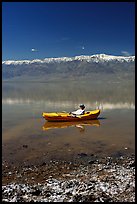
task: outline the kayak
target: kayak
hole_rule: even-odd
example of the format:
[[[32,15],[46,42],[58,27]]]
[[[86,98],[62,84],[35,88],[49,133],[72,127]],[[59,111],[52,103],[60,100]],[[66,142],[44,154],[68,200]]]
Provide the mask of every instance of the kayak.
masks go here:
[[[98,115],[99,117],[100,111],[98,108],[97,110],[87,111],[86,110],[85,114],[81,115],[76,115],[76,116],[66,112],[65,113],[63,112],[53,112],[47,113],[49,112],[43,112],[42,116],[48,121],[55,122],[55,121],[60,122],[71,121],[75,121],[88,120],[97,119]]]
[[[99,127],[100,125],[100,123],[98,119],[94,119],[96,120],[91,120],[83,121],[79,122],[81,121],[66,122],[60,122],[62,123],[56,122],[49,122],[47,121],[42,128],[45,132],[46,131],[50,129],[60,128],[64,128],[76,126],[76,127],[81,126],[95,126]]]

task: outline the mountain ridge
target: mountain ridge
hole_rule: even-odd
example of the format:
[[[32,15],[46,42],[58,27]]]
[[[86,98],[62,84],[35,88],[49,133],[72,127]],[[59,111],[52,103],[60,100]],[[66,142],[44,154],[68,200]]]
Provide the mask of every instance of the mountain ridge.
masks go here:
[[[3,79],[9,79],[17,77],[19,78],[24,77],[28,77],[32,79],[37,78],[41,79],[44,77],[45,79],[58,78],[69,78],[85,76],[89,76],[93,78],[93,74],[117,74],[117,75],[121,74],[125,76],[130,75],[134,75],[135,69],[135,56],[127,56],[129,57],[121,56],[116,56],[101,54],[97,55],[85,56],[86,55],[71,57],[72,58],[67,57],[57,58],[46,58],[42,60],[38,59],[32,60],[23,60],[17,61],[19,60],[13,61],[11,60],[2,62],[2,75]]]
[[[42,63],[50,63],[59,62],[57,63],[64,62],[81,61],[94,62],[98,63],[99,62],[117,61],[120,62],[131,62],[135,61],[135,56],[118,56],[102,54],[96,54],[94,55],[83,55],[72,57],[67,57],[47,58],[41,59],[25,60],[10,60],[2,61],[2,64],[9,65],[18,65],[25,64]]]

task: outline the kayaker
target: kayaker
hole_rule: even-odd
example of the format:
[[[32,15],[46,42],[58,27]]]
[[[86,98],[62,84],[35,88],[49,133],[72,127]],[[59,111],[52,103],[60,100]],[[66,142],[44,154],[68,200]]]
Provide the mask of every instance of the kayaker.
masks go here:
[[[85,112],[85,105],[84,104],[80,104],[79,108],[80,107],[81,108],[75,111],[69,113],[74,116],[80,115],[83,115]]]

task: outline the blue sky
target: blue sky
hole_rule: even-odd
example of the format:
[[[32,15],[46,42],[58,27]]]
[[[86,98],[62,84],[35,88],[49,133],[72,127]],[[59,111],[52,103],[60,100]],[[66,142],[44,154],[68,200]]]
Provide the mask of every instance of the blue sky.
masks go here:
[[[90,55],[102,53],[116,55],[135,55],[135,2],[2,2],[2,60],[40,59],[51,57],[61,57],[68,56],[68,57],[80,55]]]

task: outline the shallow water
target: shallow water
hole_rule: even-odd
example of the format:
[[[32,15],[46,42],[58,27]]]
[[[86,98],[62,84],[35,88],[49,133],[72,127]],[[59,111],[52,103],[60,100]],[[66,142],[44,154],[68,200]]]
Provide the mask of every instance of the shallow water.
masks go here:
[[[134,93],[134,81],[130,80],[125,82],[112,80],[108,81],[104,84],[99,81],[93,82],[76,80],[78,81],[46,82],[41,83],[39,82],[3,82],[2,87],[2,159],[15,164],[26,164],[52,160],[71,160],[78,159],[81,154],[88,156],[90,155],[111,156],[121,156],[125,154],[134,154],[135,148],[135,116]],[[80,103],[85,103],[87,111],[95,108],[100,107],[101,113],[97,121],[85,121],[81,123],[77,122],[71,123],[64,123],[60,124],[54,123],[51,124],[42,118],[42,112],[71,111],[77,109]]]

